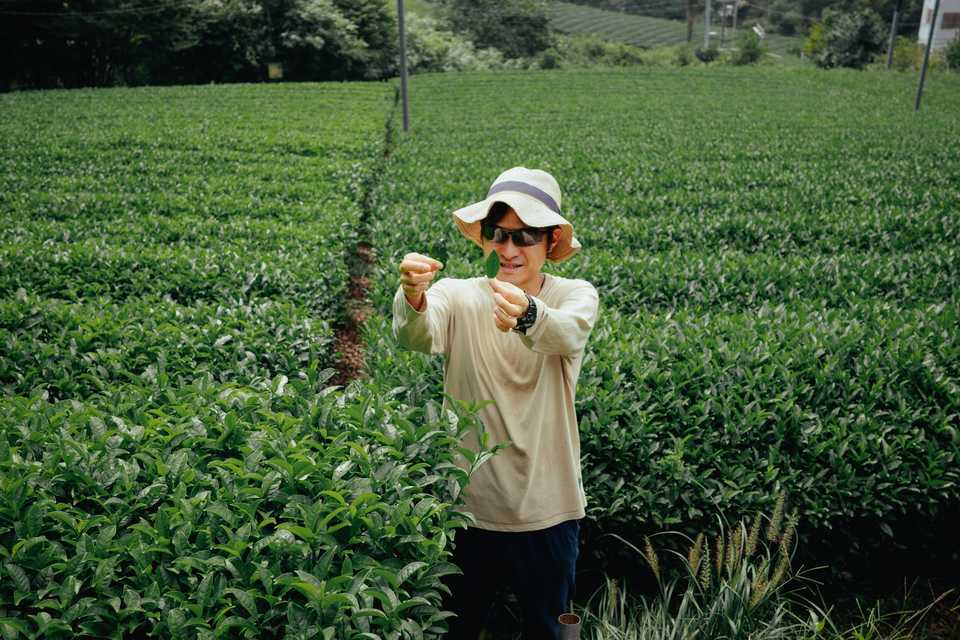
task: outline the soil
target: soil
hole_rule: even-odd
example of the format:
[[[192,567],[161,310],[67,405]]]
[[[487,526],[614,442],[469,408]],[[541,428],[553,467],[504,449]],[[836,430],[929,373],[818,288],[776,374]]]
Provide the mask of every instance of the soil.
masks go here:
[[[331,383],[342,386],[361,376],[365,365],[362,330],[363,326],[373,312],[368,297],[368,292],[370,288],[369,271],[375,260],[375,255],[371,245],[364,242],[358,242],[352,254],[347,256],[348,267],[350,275],[348,293],[343,316],[335,327],[335,341],[338,358],[335,364],[337,374]]]

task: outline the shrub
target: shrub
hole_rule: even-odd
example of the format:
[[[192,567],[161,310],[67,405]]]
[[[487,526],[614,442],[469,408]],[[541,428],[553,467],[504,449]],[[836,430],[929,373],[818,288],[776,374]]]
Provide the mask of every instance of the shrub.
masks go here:
[[[558,50],[552,46],[543,52],[540,57],[540,68],[545,69],[557,69],[561,67],[561,55]]]
[[[555,45],[538,56],[535,64],[540,68],[576,68],[629,66],[643,64],[643,50],[628,44],[607,41],[595,36],[570,36],[558,35]]]
[[[717,59],[719,55],[719,50],[713,45],[705,49],[702,47],[695,48],[694,54],[697,58],[699,60],[704,63],[709,63]]]
[[[902,36],[898,36],[895,42],[893,55],[892,68],[901,71],[917,68],[920,49],[919,49],[916,41],[908,37]]]
[[[691,48],[685,45],[677,46],[674,61],[677,66],[685,67],[691,64],[693,57],[693,53]]]
[[[760,37],[753,30],[745,30],[737,37],[737,49],[733,54],[731,58],[731,62],[736,65],[743,65],[754,64],[760,60],[765,51]]]
[[[804,42],[802,49],[802,53],[809,58],[814,59],[821,55],[825,48],[825,40],[824,27],[823,23],[814,23],[811,28],[808,37]]]
[[[960,32],[958,32],[957,36],[948,44],[944,51],[944,58],[949,69],[956,70],[960,70]]]

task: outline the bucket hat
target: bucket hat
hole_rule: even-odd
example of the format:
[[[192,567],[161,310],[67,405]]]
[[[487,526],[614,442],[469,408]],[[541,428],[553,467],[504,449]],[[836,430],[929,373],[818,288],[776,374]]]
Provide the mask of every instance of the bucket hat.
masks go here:
[[[549,261],[560,262],[572,256],[582,247],[574,235],[572,224],[561,215],[561,194],[559,186],[554,177],[545,171],[523,167],[514,167],[500,174],[491,186],[485,199],[452,212],[454,219],[462,234],[482,248],[481,221],[486,218],[493,204],[497,202],[504,202],[513,209],[524,224],[531,227],[541,227],[559,226],[561,233],[559,241],[546,256]]]

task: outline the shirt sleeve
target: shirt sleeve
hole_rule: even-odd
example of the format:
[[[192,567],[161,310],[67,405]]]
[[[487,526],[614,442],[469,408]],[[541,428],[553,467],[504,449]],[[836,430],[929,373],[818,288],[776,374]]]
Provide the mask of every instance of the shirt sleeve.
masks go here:
[[[449,343],[449,315],[451,310],[448,282],[444,279],[435,283],[426,291],[424,305],[420,311],[415,310],[406,299],[402,287],[398,287],[393,304],[393,331],[394,337],[402,348],[430,354],[444,353]]]
[[[541,299],[531,296],[537,306],[537,317],[534,323],[521,338],[524,344],[534,352],[549,355],[575,356],[583,352],[588,338],[597,319],[599,307],[599,298],[596,290],[590,282],[580,281],[578,286],[572,290],[558,306],[548,307]]]

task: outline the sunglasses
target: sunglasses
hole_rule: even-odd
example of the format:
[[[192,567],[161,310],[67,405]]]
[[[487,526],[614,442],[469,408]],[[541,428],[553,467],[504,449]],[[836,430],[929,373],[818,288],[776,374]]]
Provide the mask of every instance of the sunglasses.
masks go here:
[[[515,230],[511,230],[493,226],[481,225],[482,233],[484,238],[498,244],[502,244],[506,242],[508,237],[512,240],[515,246],[521,247],[532,246],[541,242],[544,236],[545,230],[534,228],[524,228]]]

